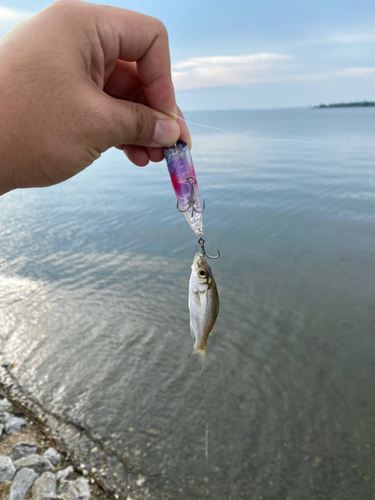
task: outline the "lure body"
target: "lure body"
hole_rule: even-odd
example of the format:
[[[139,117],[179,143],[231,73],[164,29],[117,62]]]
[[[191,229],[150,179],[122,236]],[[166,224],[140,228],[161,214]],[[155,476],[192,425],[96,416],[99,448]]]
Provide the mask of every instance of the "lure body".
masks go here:
[[[184,142],[179,140],[174,146],[163,148],[164,153],[172,183],[177,199],[177,207],[179,211],[183,212],[191,228],[198,237],[203,236],[202,213],[204,208],[201,204],[197,180],[192,159],[188,145]]]

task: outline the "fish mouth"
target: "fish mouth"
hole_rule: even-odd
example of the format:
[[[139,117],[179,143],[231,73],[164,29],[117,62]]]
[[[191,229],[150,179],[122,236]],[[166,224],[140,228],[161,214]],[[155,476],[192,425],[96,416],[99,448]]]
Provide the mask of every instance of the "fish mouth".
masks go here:
[[[192,266],[191,266],[194,271],[196,271],[205,264],[206,264],[206,260],[205,260],[204,256],[200,255],[199,252],[196,252],[193,262]]]
[[[191,265],[192,270],[196,271],[199,267],[198,266],[198,261],[200,258],[200,256],[198,252],[196,252],[193,262],[192,267]]]

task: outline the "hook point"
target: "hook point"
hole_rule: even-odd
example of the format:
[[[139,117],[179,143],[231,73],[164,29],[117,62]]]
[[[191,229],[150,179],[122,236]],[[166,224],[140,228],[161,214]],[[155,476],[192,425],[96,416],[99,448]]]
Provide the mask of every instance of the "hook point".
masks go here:
[[[199,254],[203,257],[204,256],[210,259],[216,259],[220,257],[220,253],[218,249],[217,250],[217,256],[211,256],[206,253],[205,248],[205,241],[202,237],[198,239],[198,244],[200,245],[202,252],[202,254],[197,250]]]

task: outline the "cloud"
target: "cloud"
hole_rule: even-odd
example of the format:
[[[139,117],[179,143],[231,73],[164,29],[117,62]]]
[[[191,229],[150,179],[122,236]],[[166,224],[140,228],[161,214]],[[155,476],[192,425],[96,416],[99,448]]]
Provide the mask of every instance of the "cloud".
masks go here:
[[[355,30],[350,33],[336,32],[325,33],[318,37],[301,39],[290,42],[287,46],[288,50],[292,50],[296,47],[321,47],[328,46],[326,47],[336,48],[341,46],[345,48],[357,48],[362,50],[364,45],[365,46],[372,50],[372,45],[375,44],[375,33],[368,31],[364,28]]]
[[[364,77],[375,75],[375,67],[353,67],[351,68],[346,68],[327,72],[315,73],[307,73],[296,75],[291,75],[285,80],[277,79],[278,82],[282,81],[299,82],[314,82],[325,81],[333,79],[351,77],[355,77],[359,78]]]
[[[20,22],[24,20],[32,15],[31,13],[0,6],[0,36],[4,34],[13,27]]]
[[[334,72],[336,77],[337,76],[343,76],[358,77],[362,77],[369,76],[375,74],[375,67],[355,67],[353,68],[345,68],[345,69]]]
[[[372,33],[359,33],[355,34],[340,34],[332,36],[328,41],[328,42],[347,45],[358,44],[368,43],[372,44],[375,43],[375,35]]]
[[[284,73],[290,63],[291,57],[285,54],[269,53],[259,53],[237,56],[196,57],[175,63],[172,68],[172,73],[174,82],[177,89],[181,90],[197,88],[239,85],[243,84],[260,83],[264,81],[269,81],[273,75]]]
[[[259,53],[240,56],[221,56],[192,58],[175,63],[172,67],[172,74],[174,83],[177,90],[183,90],[201,88],[248,85],[261,83],[318,82],[334,79],[351,77],[358,78],[371,76],[375,74],[375,67],[355,67],[343,68],[330,71],[321,71],[311,72],[306,65],[298,65],[295,59],[289,55],[273,53]]]

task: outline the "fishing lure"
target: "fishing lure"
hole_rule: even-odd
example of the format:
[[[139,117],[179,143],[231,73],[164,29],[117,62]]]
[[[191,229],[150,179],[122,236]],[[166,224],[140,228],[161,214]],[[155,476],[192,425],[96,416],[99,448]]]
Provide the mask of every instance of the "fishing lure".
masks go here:
[[[184,213],[185,217],[194,233],[199,237],[198,242],[202,251],[201,255],[213,259],[219,258],[220,254],[219,250],[217,256],[210,256],[206,253],[204,245],[202,213],[205,207],[205,202],[201,203],[197,179],[192,159],[188,145],[183,141],[179,140],[172,147],[164,147],[163,150],[171,180],[177,199],[177,210]]]
[[[171,180],[177,199],[177,209],[184,214],[191,228],[200,239],[203,234],[203,228],[202,213],[205,207],[205,203],[201,203],[196,175],[192,159],[188,145],[184,142],[180,140],[172,146],[163,148],[164,154]]]

